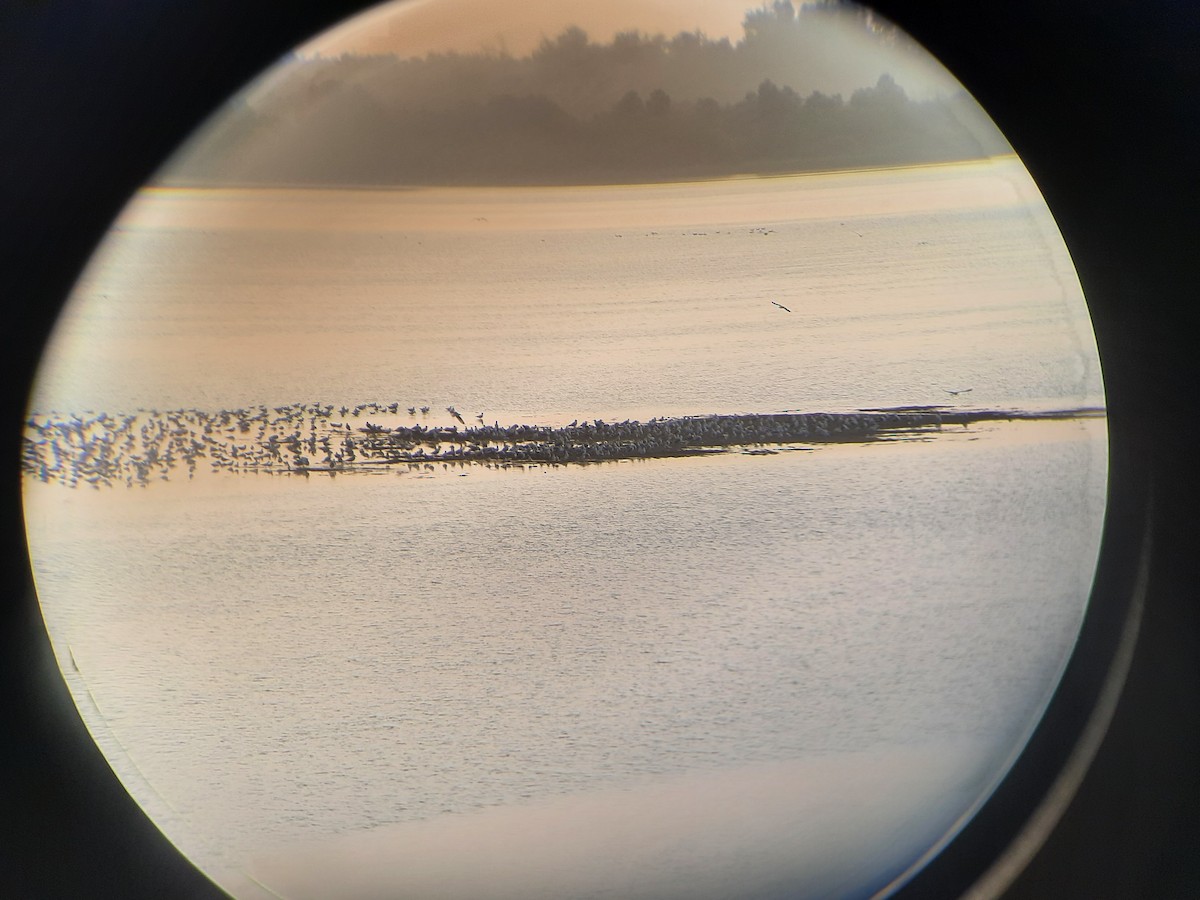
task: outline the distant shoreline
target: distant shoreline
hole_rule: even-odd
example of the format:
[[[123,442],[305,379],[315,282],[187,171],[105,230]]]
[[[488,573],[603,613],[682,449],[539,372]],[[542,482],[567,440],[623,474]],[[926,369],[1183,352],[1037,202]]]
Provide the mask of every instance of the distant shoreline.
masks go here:
[[[851,412],[789,412],[665,417],[641,421],[576,420],[566,426],[508,425],[478,423],[470,425],[452,406],[446,408],[459,425],[423,425],[431,409],[365,402],[353,408],[310,403],[204,412],[196,409],[138,411],[134,413],[33,414],[27,423],[22,448],[22,474],[46,483],[100,487],[143,485],[186,473],[190,479],[201,465],[213,471],[299,475],[369,472],[401,467],[425,470],[469,466],[582,465],[596,462],[706,455],[739,449],[749,455],[769,455],[785,450],[815,449],[807,445],[887,441],[988,421],[1098,418],[1107,415],[1103,407],[1030,410],[919,406],[866,408]]]
[[[442,189],[553,188],[686,185],[702,183],[789,178],[912,170],[1019,159],[1015,152],[961,158],[875,165],[836,165],[808,167],[794,170],[788,169],[702,174],[664,178],[627,178],[607,180],[474,181],[466,180],[435,182],[345,182],[245,180],[241,181],[178,177],[168,177],[146,184],[143,190],[274,190],[351,191],[374,192],[384,191],[407,192]]]

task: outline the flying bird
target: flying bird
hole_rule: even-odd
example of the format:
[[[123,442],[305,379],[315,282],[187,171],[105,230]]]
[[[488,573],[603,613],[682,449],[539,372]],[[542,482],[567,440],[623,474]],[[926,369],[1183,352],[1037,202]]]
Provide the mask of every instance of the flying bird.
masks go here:
[[[775,301],[771,301],[772,305],[777,307],[785,311],[790,313],[791,311],[789,308]]]
[[[963,389],[959,389],[955,390],[947,389],[942,389],[947,393],[953,396],[955,396],[972,391],[974,388],[967,388]]]

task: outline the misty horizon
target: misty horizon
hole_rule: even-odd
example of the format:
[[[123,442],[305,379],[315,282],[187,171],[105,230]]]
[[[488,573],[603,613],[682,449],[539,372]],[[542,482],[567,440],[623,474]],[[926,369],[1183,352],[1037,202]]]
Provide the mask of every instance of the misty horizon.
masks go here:
[[[606,44],[593,42],[584,30],[572,25],[522,58],[491,51],[431,53],[421,57],[343,55],[335,58],[294,56],[228,105],[221,117],[191,142],[173,165],[168,183],[210,185],[477,185],[653,182],[919,164],[983,158],[1012,151],[973,99],[962,88],[917,101],[884,65],[902,72],[920,52],[867,18],[834,3],[799,10],[784,1],[746,12],[743,41],[711,40],[700,32],[682,32],[670,39],[629,29]],[[827,38],[849,30],[867,50],[831,61]],[[867,80],[846,96],[828,86]],[[933,58],[918,59],[938,75]],[[824,82],[813,68],[830,73]]]

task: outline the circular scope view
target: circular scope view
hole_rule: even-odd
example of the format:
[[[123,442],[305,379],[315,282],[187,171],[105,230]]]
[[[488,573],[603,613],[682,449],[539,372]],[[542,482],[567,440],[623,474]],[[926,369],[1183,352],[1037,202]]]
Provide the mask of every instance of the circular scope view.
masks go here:
[[[837,3],[436,1],[380,7],[298,48],[220,110],[126,207],[74,290],[47,349],[29,409],[23,460],[28,538],[47,631],[81,717],[127,790],[182,853],[236,898],[865,897],[889,892],[953,837],[1011,767],[1057,685],[1086,613],[1106,501],[1106,421],[1099,360],[1081,287],[1057,227],[1026,169],[970,95],[918,45],[866,9]]]

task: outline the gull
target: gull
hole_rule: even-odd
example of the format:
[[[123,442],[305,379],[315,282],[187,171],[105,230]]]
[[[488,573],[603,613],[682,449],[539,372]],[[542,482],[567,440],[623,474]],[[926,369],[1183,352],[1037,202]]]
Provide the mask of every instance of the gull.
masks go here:
[[[770,301],[772,305],[777,307],[785,311],[790,313],[791,311],[789,308],[775,301]]]
[[[967,388],[963,389],[959,389],[955,390],[947,389],[942,389],[947,393],[953,396],[957,396],[961,394],[969,392],[973,390],[973,388]]]

